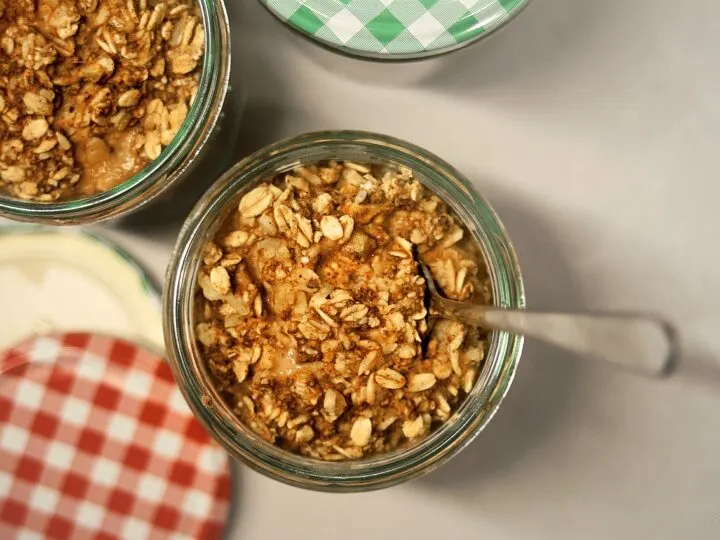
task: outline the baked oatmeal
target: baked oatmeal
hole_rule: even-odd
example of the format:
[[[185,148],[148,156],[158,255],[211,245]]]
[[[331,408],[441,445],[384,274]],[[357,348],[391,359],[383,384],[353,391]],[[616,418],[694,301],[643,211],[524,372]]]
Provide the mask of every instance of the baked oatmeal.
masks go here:
[[[322,460],[346,460],[391,451],[419,438],[449,419],[473,386],[485,357],[486,333],[451,320],[436,320],[430,327],[424,302],[425,284],[412,253],[415,246],[447,298],[491,302],[489,279],[478,247],[447,205],[419,183],[408,168],[329,162],[300,168],[262,183],[243,196],[214,239],[206,244],[198,277],[196,338],[219,392],[242,421],[264,439],[291,451]]]
[[[174,139],[186,117],[198,87],[204,47],[204,35],[199,8],[194,0],[0,0],[0,190],[18,198],[40,201],[66,200],[87,196],[113,188],[144,168]]]

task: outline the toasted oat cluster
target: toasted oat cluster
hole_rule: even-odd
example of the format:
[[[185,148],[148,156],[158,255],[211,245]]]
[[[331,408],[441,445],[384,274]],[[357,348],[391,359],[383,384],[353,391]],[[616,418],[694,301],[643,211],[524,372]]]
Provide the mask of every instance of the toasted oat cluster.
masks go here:
[[[219,390],[243,422],[263,438],[286,449],[323,460],[355,459],[398,448],[424,435],[449,418],[473,385],[484,357],[486,335],[455,321],[439,320],[429,328],[424,298],[425,284],[412,253],[414,244],[447,298],[491,302],[489,283],[480,251],[444,202],[424,188],[407,168],[330,162],[303,167],[265,182],[245,195],[213,241],[207,244],[198,277],[196,338]]]
[[[127,179],[155,159],[177,134],[198,88],[200,66],[204,48],[204,32],[195,0],[0,0],[0,190],[22,199],[44,201],[75,198],[107,190]]]

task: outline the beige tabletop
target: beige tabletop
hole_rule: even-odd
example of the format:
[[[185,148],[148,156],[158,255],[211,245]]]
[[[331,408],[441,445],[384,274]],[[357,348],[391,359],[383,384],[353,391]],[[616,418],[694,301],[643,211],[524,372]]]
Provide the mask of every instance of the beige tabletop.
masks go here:
[[[426,64],[381,66],[340,58],[308,45],[286,31],[252,0],[231,2],[235,58],[249,96],[239,155],[277,139],[315,129],[351,128],[373,130],[405,138],[441,155],[465,173],[495,206],[515,242],[526,277],[529,305],[546,309],[646,308],[667,313],[681,324],[685,350],[683,374],[666,382],[642,380],[529,343],[508,400],[487,430],[455,460],[425,478],[382,492],[343,496],[305,492],[267,480],[242,465],[237,466],[236,503],[228,537],[247,540],[336,538],[344,540],[395,539],[699,539],[720,538],[720,246],[720,68],[720,4],[715,0],[603,0],[537,0],[513,25],[485,44]],[[156,229],[119,229],[109,233],[161,277],[178,227],[160,223]]]

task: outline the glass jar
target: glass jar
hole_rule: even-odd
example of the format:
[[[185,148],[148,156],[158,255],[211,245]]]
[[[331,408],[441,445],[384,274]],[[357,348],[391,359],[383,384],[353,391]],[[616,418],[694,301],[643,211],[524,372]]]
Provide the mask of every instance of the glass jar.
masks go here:
[[[229,86],[230,70],[230,35],[228,18],[224,3],[213,0],[198,0],[205,31],[205,53],[198,91],[186,119],[177,135],[158,157],[141,171],[112,189],[81,199],[45,203],[22,200],[0,193],[0,216],[19,221],[60,225],[89,223],[103,221],[136,211],[184,180],[203,158],[208,159],[209,150],[214,147],[231,157],[227,150],[227,141],[217,141],[216,145],[210,144],[219,127],[219,123],[225,112],[224,107]],[[217,156],[209,156],[212,160],[217,161]]]
[[[407,448],[357,461],[325,462],[291,453],[264,441],[241,423],[216,391],[195,341],[194,328],[194,305],[197,272],[201,262],[203,245],[210,240],[244,194],[261,181],[300,165],[329,159],[398,164],[411,168],[419,180],[448,203],[468,228],[483,252],[490,276],[495,305],[509,308],[525,308],[525,299],[522,278],[514,251],[505,231],[489,204],[475,192],[468,181],[447,163],[431,153],[398,139],[365,132],[319,132],[304,135],[272,145],[241,161],[220,178],[198,203],[183,226],[167,271],[163,304],[164,331],[169,358],[176,380],[189,404],[206,429],[234,456],[242,460],[258,471],[278,480],[301,487],[327,491],[360,491],[386,487],[421,475],[438,467],[470,443],[493,417],[510,386],[522,351],[523,338],[503,332],[491,332],[484,366],[472,391],[449,420],[421,441]]]

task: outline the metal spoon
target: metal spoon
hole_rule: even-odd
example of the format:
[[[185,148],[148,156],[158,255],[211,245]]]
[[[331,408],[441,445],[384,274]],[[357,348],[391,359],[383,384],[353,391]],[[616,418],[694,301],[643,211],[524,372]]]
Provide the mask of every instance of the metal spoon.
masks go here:
[[[491,330],[505,331],[534,338],[580,355],[603,361],[639,374],[659,377],[669,375],[672,370],[678,348],[677,333],[673,325],[660,317],[649,314],[619,313],[598,313],[576,314],[538,312],[508,309],[468,302],[452,301],[440,295],[428,267],[415,257],[426,281],[426,306],[431,316],[450,318]]]

